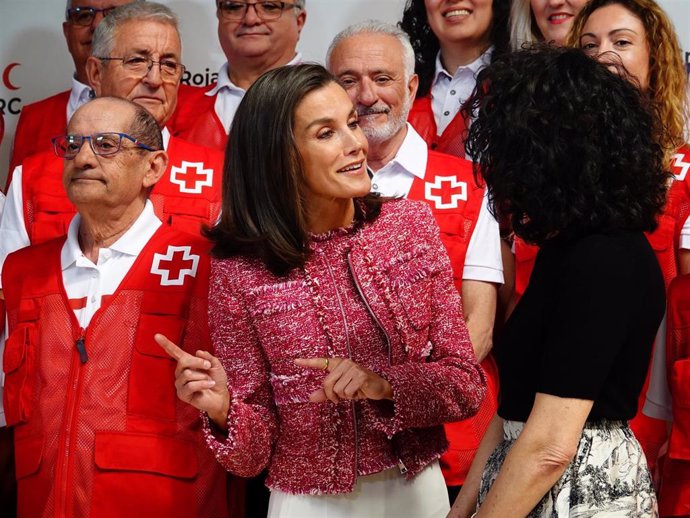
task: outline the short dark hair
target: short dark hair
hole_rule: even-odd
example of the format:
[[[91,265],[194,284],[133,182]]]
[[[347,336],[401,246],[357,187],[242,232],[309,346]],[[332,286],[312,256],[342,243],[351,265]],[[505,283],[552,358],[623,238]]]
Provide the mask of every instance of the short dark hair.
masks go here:
[[[407,33],[415,53],[416,61],[415,71],[419,77],[419,85],[416,98],[424,97],[429,93],[434,77],[436,57],[440,48],[439,40],[433,32],[427,20],[427,14],[424,0],[407,0],[401,22],[397,25]],[[492,60],[509,50],[509,26],[510,0],[492,0],[492,19],[489,38],[490,44],[494,46]],[[448,71],[452,74],[456,71]]]
[[[129,131],[130,135],[149,147],[156,150],[163,150],[163,142],[161,130],[156,120],[150,112],[142,106],[132,102],[135,108],[135,114],[132,120]]]
[[[470,127],[466,147],[467,153],[475,158],[475,175],[480,171],[487,184],[493,210],[498,216],[508,217],[516,234],[529,242],[540,244],[556,235],[565,236],[612,229],[622,229],[650,231],[656,228],[656,219],[665,202],[666,184],[671,175],[665,170],[663,149],[654,138],[655,116],[638,90],[627,80],[623,69],[616,75],[578,49],[538,45],[503,56],[479,73],[476,88],[464,110],[477,116]]]
[[[278,275],[284,275],[292,268],[302,266],[310,253],[307,246],[309,234],[303,188],[303,165],[293,135],[294,116],[297,106],[307,95],[332,83],[337,84],[336,78],[323,67],[314,63],[276,68],[262,75],[247,91],[237,110],[229,135],[224,164],[222,212],[219,222],[204,234],[214,242],[212,253],[221,258],[242,255],[260,258],[269,270]],[[373,221],[380,212],[381,199],[371,194],[362,199],[364,207],[363,216],[366,221]]]

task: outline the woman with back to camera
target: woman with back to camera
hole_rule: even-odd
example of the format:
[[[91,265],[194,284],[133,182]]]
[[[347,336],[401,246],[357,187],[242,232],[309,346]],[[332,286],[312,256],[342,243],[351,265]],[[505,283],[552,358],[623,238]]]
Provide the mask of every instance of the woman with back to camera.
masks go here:
[[[494,347],[500,375],[501,397],[498,412],[484,439],[450,516],[502,517],[658,516],[656,500],[644,454],[626,422],[635,415],[655,333],[664,312],[664,284],[659,265],[643,232],[654,229],[665,198],[666,174],[663,149],[653,137],[655,118],[637,89],[577,49],[548,47],[517,52],[500,58],[481,73],[469,109],[479,113],[470,129],[468,147],[486,181],[496,212],[509,218],[517,236],[541,246],[530,283]]]
[[[687,75],[680,45],[671,21],[661,7],[651,0],[593,0],[583,10],[575,22],[569,43],[582,48],[593,57],[603,62],[622,63],[640,89],[661,114],[655,137],[663,146],[674,177],[668,188],[668,198],[659,222],[659,228],[647,236],[654,249],[663,272],[667,287],[677,275],[690,273],[690,177],[687,165],[690,160],[690,150],[686,143],[686,126],[688,119]],[[687,386],[687,377],[671,380],[667,375],[667,368],[684,355],[681,351],[667,350],[666,337],[666,322],[664,318],[657,337],[646,397],[644,401],[644,416],[640,413],[631,426],[645,450],[650,466],[655,467],[658,453],[667,437],[666,421],[673,421],[674,431],[679,435],[687,426],[684,419],[673,419],[673,411],[685,405],[682,386]],[[663,463],[663,480],[660,490],[660,510],[662,515],[686,515],[690,510],[689,498],[678,497],[683,493],[681,481],[690,479],[686,456],[674,441],[667,462]],[[671,327],[677,327],[679,323],[673,322]],[[669,391],[669,383],[676,384]]]
[[[443,517],[450,509],[437,459],[447,446],[440,423],[466,417],[476,412],[484,393],[485,381],[470,344],[447,255],[430,211],[422,204],[401,200],[386,200],[371,194],[365,159],[367,146],[351,101],[332,75],[316,64],[279,68],[264,75],[247,91],[231,127],[225,171],[222,219],[208,234],[214,241],[209,318],[217,359],[202,353],[187,356],[159,335],[159,341],[178,361],[176,385],[179,397],[207,413],[206,439],[221,465],[239,476],[253,476],[268,465],[267,485],[271,488],[269,517]]]

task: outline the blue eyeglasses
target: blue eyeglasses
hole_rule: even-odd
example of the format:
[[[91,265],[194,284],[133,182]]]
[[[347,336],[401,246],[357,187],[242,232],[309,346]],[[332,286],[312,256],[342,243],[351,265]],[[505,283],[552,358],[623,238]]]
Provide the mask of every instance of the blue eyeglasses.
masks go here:
[[[148,151],[154,151],[156,150],[142,143],[135,138],[125,133],[113,132],[104,132],[91,135],[77,135],[71,134],[54,137],[52,141],[55,153],[58,157],[70,160],[75,158],[87,139],[95,155],[102,156],[107,156],[116,154],[122,149],[127,149],[122,147],[122,140],[126,139],[130,141],[135,145],[128,149],[140,149]]]

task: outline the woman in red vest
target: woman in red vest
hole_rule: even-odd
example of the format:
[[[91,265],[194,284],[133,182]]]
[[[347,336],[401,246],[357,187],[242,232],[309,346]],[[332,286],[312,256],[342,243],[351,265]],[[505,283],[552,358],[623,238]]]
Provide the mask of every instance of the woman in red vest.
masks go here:
[[[268,71],[249,88],[237,111],[229,137],[221,221],[207,234],[214,242],[208,321],[218,359],[202,352],[192,357],[159,338],[178,363],[178,396],[206,413],[205,437],[220,464],[239,476],[254,476],[267,466],[270,491],[269,518],[348,518],[358,516],[444,518],[450,508],[438,458],[447,445],[441,424],[475,414],[485,391],[485,379],[473,353],[448,258],[429,208],[415,201],[383,199],[372,193],[366,163],[367,143],[349,97],[333,76],[319,65],[297,65]]]

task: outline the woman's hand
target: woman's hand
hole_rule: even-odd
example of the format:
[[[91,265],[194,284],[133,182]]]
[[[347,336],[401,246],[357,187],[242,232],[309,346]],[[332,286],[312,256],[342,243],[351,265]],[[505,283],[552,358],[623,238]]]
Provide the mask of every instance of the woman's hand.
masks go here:
[[[307,359],[296,359],[295,363],[299,366],[328,371],[328,374],[324,380],[322,388],[310,394],[310,402],[323,402],[329,400],[337,404],[340,400],[363,399],[370,399],[374,400],[393,399],[393,392],[389,382],[371,370],[361,367],[350,359],[338,358],[311,358]]]
[[[179,399],[208,414],[209,418],[219,427],[223,430],[227,430],[227,420],[230,396],[227,387],[227,378],[224,368],[218,359],[208,352],[199,350],[194,356],[184,351],[162,334],[155,334],[154,339],[177,363],[175,371],[175,385]]]

